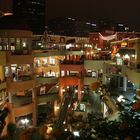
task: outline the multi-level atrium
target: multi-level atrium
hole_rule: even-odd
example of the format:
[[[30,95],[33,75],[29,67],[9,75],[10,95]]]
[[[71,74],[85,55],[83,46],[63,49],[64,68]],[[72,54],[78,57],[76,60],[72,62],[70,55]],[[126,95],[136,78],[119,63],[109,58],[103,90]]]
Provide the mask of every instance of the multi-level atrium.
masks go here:
[[[119,32],[112,35],[96,33],[92,33],[87,37],[78,37],[47,35],[33,35],[25,23],[24,26],[22,21],[18,19],[18,21],[12,16],[7,16],[0,20],[0,90],[1,124],[1,137],[6,135],[14,137],[15,140],[25,136],[30,139],[38,133],[38,140],[39,140],[39,136],[45,139],[83,139],[100,139],[104,137],[112,139],[116,137],[120,139],[127,137],[128,134],[126,132],[129,128],[135,130],[135,133],[128,135],[134,139],[139,137],[138,131],[139,129],[139,115],[138,110],[140,109],[139,102],[140,72],[139,74],[140,66],[139,48],[140,44],[139,33],[131,33]],[[119,116],[122,111],[123,108],[134,114],[135,120],[135,126],[130,125],[131,120],[127,121],[126,131],[119,129],[116,133],[108,130],[108,136],[104,133],[102,125],[99,125],[106,116],[110,120],[120,120]],[[13,133],[9,133],[10,128],[15,126],[17,127],[16,135]],[[116,128],[122,127],[116,123],[113,125],[106,122],[106,126],[110,126]],[[128,113],[127,117],[131,117]],[[123,117],[122,121],[126,121]]]

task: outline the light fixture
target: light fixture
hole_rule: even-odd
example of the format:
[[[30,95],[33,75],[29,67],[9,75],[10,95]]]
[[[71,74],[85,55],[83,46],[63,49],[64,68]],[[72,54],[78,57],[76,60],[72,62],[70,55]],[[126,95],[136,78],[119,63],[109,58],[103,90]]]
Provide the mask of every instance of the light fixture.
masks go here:
[[[124,96],[122,95],[121,95],[116,99],[120,102],[125,102]]]
[[[79,131],[73,131],[73,135],[79,137],[80,136]]]
[[[125,54],[124,58],[127,59],[129,59],[130,58],[128,54]]]
[[[119,57],[120,57],[120,54],[118,53],[114,56]]]

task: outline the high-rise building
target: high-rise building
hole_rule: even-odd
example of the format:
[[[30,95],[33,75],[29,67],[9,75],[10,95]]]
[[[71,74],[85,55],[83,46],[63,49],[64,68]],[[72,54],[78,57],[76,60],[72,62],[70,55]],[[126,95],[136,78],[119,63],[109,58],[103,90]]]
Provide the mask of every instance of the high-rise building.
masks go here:
[[[46,4],[45,0],[36,0],[38,1],[34,0],[13,0],[13,14],[24,18],[30,27],[34,34],[42,34],[44,32],[45,26],[45,10]]]

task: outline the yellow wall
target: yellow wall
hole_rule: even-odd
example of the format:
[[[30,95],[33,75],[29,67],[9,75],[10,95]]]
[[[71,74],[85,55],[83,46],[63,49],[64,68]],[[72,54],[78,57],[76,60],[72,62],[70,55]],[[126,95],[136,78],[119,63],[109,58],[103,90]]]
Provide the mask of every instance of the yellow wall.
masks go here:
[[[0,79],[3,80],[4,78],[3,66],[0,65]]]
[[[6,64],[6,52],[2,51],[0,51],[0,65],[2,65]]]

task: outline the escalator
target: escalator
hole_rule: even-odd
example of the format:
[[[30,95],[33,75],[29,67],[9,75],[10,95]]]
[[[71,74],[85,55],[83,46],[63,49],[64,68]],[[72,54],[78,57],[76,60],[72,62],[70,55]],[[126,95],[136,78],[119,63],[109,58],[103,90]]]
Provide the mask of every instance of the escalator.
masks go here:
[[[115,120],[115,119],[117,120],[120,113],[119,109],[115,102],[112,98],[111,96],[110,98],[110,95],[106,86],[101,84],[102,83],[96,82],[92,84],[92,90],[99,94],[100,96],[100,98],[105,104],[108,108],[108,111],[109,115],[107,116],[108,120]]]
[[[73,98],[73,92],[74,92],[72,88],[68,88],[70,89],[68,90],[67,91],[64,95],[61,105],[59,117],[57,122],[56,123],[55,129],[56,128],[57,129],[62,128],[64,122],[66,117],[69,106],[71,106]]]
[[[60,92],[59,91],[59,88],[56,86],[58,86],[58,82],[57,84],[51,87],[47,92],[47,94],[56,93]]]

